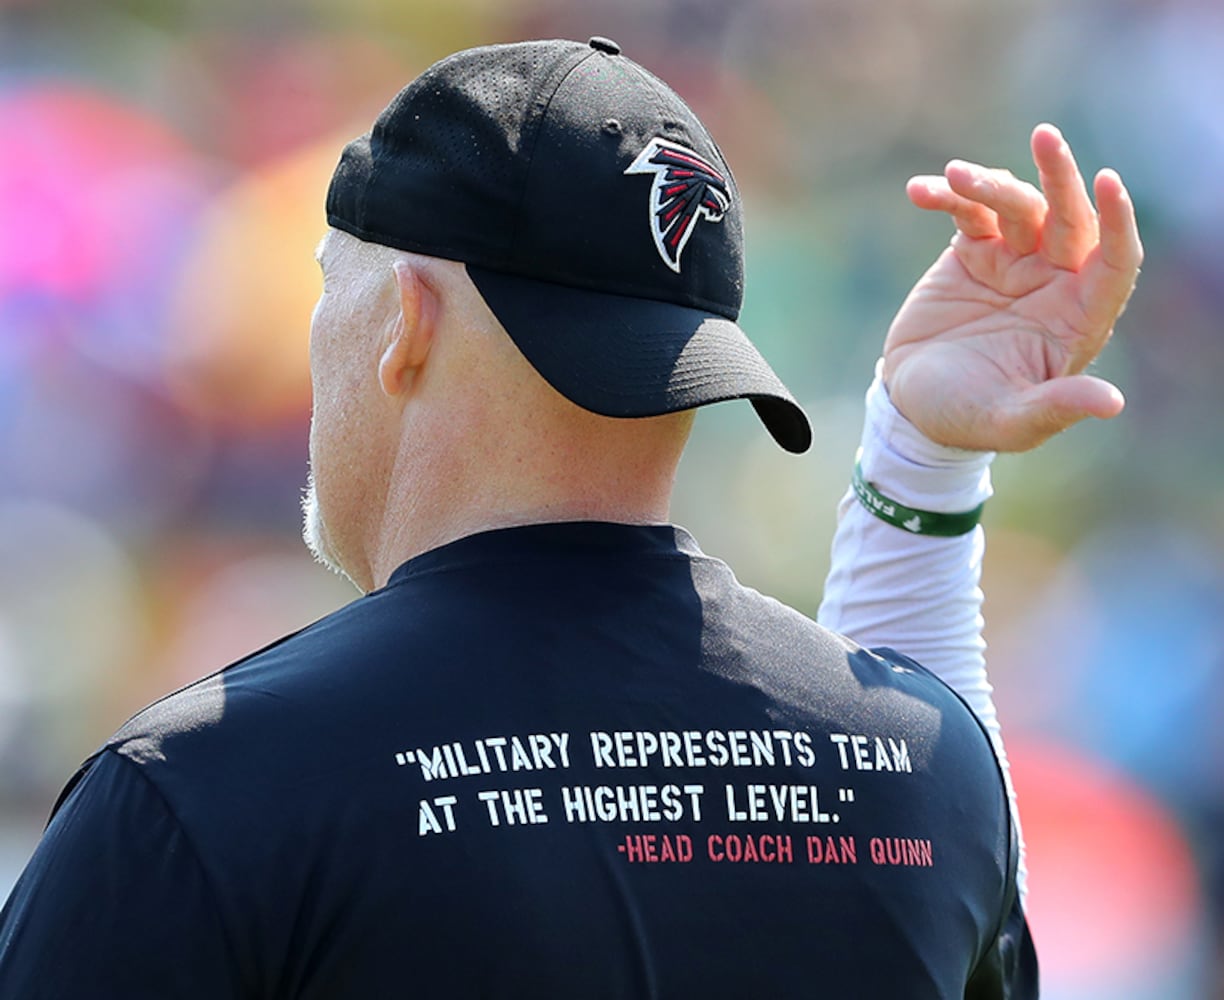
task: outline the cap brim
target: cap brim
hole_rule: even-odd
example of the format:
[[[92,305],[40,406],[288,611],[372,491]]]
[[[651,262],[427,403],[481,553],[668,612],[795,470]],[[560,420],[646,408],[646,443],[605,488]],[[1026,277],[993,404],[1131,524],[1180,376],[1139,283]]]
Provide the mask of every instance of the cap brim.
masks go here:
[[[581,408],[609,417],[649,417],[733,399],[749,399],[778,445],[797,454],[810,447],[813,431],[803,410],[737,324],[723,316],[671,303],[594,291],[521,277],[468,264],[467,271],[486,303],[529,362],[552,387]]]

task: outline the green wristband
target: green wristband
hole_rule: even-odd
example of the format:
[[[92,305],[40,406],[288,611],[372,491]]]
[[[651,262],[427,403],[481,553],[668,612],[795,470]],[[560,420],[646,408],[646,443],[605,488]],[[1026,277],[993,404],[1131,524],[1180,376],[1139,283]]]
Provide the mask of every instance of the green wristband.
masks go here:
[[[978,525],[984,507],[984,503],[971,510],[958,513],[943,513],[920,510],[908,507],[881,494],[864,478],[860,463],[856,462],[852,483],[855,494],[866,509],[876,517],[896,527],[914,534],[942,537],[956,537],[970,532]]]

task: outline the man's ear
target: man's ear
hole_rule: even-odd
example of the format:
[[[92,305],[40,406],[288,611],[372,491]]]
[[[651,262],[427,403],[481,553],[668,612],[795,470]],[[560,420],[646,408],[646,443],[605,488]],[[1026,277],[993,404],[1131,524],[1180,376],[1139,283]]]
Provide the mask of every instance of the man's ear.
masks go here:
[[[397,396],[409,388],[415,376],[426,360],[432,346],[439,309],[436,292],[428,283],[422,270],[409,260],[402,259],[395,262],[393,269],[399,297],[400,312],[379,362],[379,380],[382,390],[389,396]]]

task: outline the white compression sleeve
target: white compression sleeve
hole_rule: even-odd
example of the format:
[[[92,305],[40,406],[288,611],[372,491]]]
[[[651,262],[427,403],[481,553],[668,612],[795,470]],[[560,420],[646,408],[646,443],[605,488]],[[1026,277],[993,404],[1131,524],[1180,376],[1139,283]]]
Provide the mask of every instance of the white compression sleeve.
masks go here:
[[[966,534],[948,538],[913,534],[882,521],[867,511],[850,489],[840,502],[831,566],[818,616],[820,623],[868,648],[886,645],[918,661],[961,695],[989,733],[1002,768],[1010,805],[1020,831],[1015,796],[985,663],[980,581],[985,538],[981,526]],[[944,447],[929,440],[893,406],[878,370],[869,392],[859,460],[865,479],[881,493],[911,508],[954,514],[974,508],[991,496],[990,466],[995,454]],[[1027,874],[1021,838],[1018,886],[1025,899]]]

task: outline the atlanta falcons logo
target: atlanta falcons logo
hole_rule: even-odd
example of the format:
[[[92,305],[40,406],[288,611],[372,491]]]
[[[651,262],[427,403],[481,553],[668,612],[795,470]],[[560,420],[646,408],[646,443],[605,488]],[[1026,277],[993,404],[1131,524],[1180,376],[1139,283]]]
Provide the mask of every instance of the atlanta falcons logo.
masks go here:
[[[714,166],[687,148],[660,138],[654,138],[626,170],[624,174],[654,174],[649,206],[651,227],[656,247],[664,262],[676,273],[680,273],[680,257],[700,218],[713,222],[721,221],[731,202],[727,180]]]

